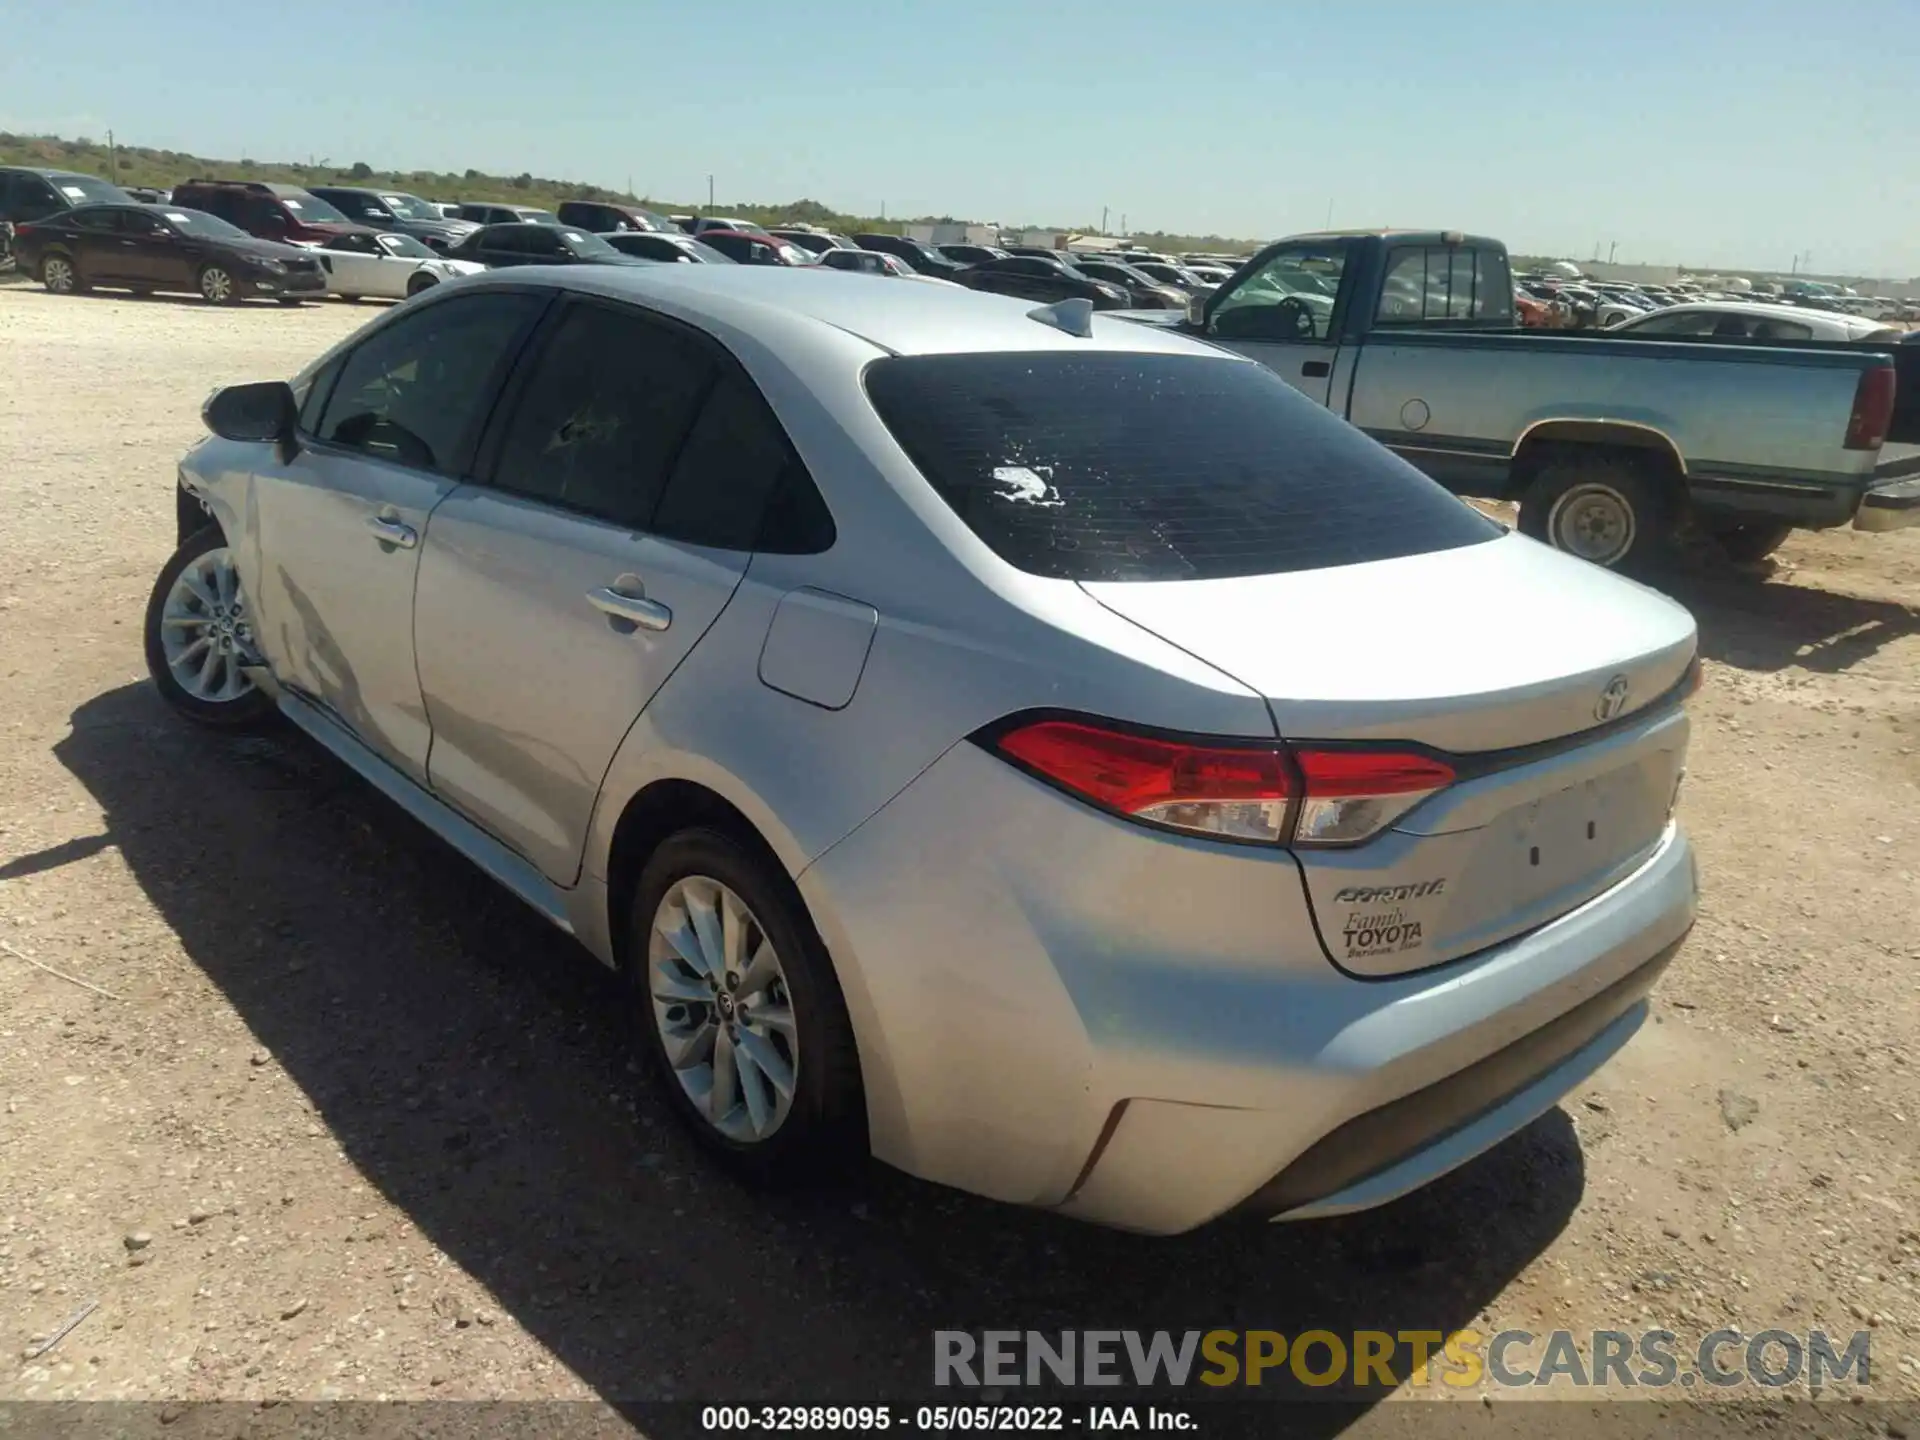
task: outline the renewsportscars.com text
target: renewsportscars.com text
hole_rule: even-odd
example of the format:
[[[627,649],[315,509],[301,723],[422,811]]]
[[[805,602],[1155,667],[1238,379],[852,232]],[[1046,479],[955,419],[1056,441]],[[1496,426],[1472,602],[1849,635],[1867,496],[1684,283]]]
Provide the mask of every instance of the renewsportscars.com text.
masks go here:
[[[1524,1331],[1306,1331],[1290,1336],[1274,1330],[1221,1331],[934,1331],[934,1384],[947,1387],[1092,1386],[1173,1387],[1345,1386],[1351,1388],[1414,1386],[1606,1389],[1780,1387],[1870,1384],[1870,1331],[1834,1337],[1822,1332],[1716,1330],[1688,1346],[1671,1330]]]

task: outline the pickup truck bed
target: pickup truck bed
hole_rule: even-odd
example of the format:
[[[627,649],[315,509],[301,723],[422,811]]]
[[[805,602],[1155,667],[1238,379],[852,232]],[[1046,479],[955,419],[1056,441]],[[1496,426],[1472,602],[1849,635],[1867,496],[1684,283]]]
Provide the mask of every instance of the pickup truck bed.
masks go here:
[[[1920,346],[1797,342],[1790,347],[1722,338],[1633,338],[1605,333],[1515,329],[1507,254],[1500,242],[1453,232],[1371,231],[1303,235],[1268,246],[1187,316],[1142,311],[1127,318],[1176,328],[1257,360],[1460,495],[1520,500],[1523,531],[1601,564],[1622,565],[1656,551],[1679,523],[1691,516],[1743,560],[1767,553],[1794,527],[1899,528],[1920,518]]]

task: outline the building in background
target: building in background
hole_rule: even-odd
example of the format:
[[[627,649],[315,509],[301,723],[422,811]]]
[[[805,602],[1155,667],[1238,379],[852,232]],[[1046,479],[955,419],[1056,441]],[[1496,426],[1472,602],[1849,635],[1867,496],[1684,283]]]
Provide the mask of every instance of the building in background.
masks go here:
[[[962,244],[984,246],[993,246],[999,243],[999,227],[992,224],[915,222],[906,224],[903,228],[904,237],[928,245]]]

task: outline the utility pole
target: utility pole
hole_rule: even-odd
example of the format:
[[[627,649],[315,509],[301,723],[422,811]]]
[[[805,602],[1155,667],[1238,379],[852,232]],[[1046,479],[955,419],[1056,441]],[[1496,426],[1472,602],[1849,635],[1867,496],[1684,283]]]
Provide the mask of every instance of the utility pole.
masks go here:
[[[1617,241],[1609,243],[1608,260],[1610,266],[1614,261],[1615,254],[1617,250]]]
[[[1121,230],[1123,236],[1129,236],[1130,232],[1127,215],[1123,212]]]
[[[107,134],[109,150],[109,162],[110,178],[114,183],[118,183],[117,151],[113,131],[108,129]]]
[[[1327,205],[1326,218],[1323,228],[1330,230],[1333,216],[1334,200],[1330,197]]]
[[[714,176],[710,174],[707,176],[709,197],[707,210],[711,211],[714,206]]]
[[[1100,232],[1103,236],[1108,233],[1108,207],[1103,206],[1102,215],[1100,226]]]

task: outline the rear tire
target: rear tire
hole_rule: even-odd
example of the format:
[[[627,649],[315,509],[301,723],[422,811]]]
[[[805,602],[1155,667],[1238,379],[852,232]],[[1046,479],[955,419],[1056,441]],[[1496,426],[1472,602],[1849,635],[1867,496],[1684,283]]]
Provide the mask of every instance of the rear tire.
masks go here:
[[[43,257],[40,268],[40,278],[44,287],[49,293],[67,295],[83,293],[87,288],[86,283],[81,279],[75,262],[72,257],[63,252],[54,252]]]
[[[1756,564],[1773,554],[1793,532],[1795,527],[1789,524],[1760,521],[1718,522],[1703,522],[1702,526],[1732,563],[1739,565]]]
[[[208,525],[184,542],[161,570],[147,606],[144,625],[144,649],[149,672],[164,701],[175,711],[201,725],[228,730],[259,727],[278,713],[273,700],[238,670],[251,647],[250,606],[241,592],[226,539],[217,525]]]
[[[1558,448],[1538,466],[1520,501],[1519,526],[1522,533],[1568,554],[1611,569],[1631,569],[1645,564],[1664,552],[1670,540],[1677,506],[1649,465],[1618,453],[1575,447]]]
[[[792,881],[776,863],[723,830],[703,827],[679,831],[656,848],[640,874],[628,920],[625,966],[642,1047],[673,1108],[698,1141],[733,1171],[756,1183],[777,1185],[843,1171],[865,1158],[865,1109],[852,1028],[832,965]]]

